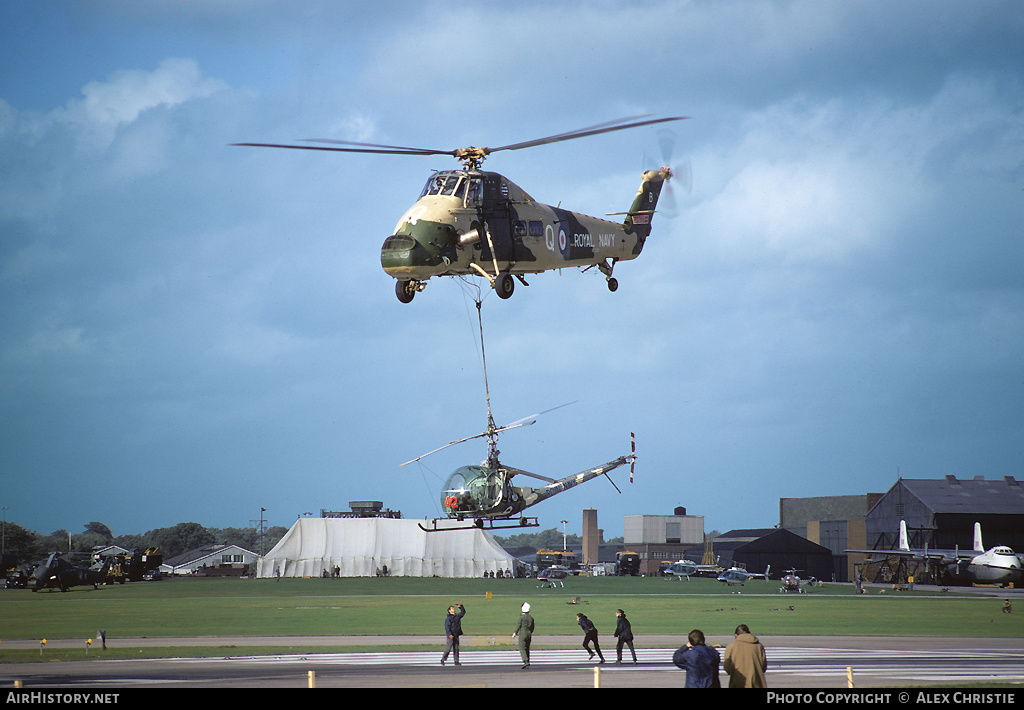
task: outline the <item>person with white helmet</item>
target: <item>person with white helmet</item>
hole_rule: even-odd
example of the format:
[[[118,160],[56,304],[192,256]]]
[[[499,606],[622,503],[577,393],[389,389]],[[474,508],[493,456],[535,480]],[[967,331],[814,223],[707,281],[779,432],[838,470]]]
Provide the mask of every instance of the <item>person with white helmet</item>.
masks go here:
[[[514,643],[518,638],[518,646],[523,663],[522,669],[530,668],[530,646],[535,625],[533,617],[529,614],[531,607],[529,603],[524,603],[521,608],[521,614],[519,618],[512,638]]]

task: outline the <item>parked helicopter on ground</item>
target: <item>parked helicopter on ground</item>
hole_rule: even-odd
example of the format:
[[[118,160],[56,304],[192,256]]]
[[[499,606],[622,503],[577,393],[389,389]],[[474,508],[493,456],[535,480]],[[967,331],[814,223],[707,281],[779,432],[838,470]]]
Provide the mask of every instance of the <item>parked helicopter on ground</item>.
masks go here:
[[[625,216],[622,222],[587,216],[535,201],[527,192],[501,174],[479,170],[487,155],[498,151],[515,150],[636,127],[683,120],[682,116],[639,120],[639,115],[543,138],[494,148],[470,147],[452,150],[424,149],[324,139],[305,140],[323,145],[240,143],[232,145],[359,153],[411,155],[450,155],[463,162],[463,169],[438,172],[428,179],[417,201],[399,220],[392,235],[384,239],[380,257],[383,270],[396,279],[396,295],[401,302],[408,304],[433,276],[484,276],[502,299],[512,296],[516,279],[528,286],[524,275],[571,267],[586,269],[596,267],[605,276],[609,290],[615,291],[619,284],[612,274],[615,263],[638,257],[651,231],[651,221],[664,185],[674,176],[671,166],[643,172],[641,185],[628,211],[608,214]]]
[[[780,592],[791,593],[802,593],[806,590],[800,587],[801,580],[796,569],[791,569],[786,571],[781,580],[782,585],[779,590]]]
[[[716,564],[699,564],[689,560],[683,559],[675,562],[665,568],[661,573],[665,576],[674,577],[678,579],[688,579],[692,576],[711,577],[717,578],[719,574],[724,570]]]
[[[48,588],[57,588],[64,593],[71,587],[91,584],[95,588],[107,581],[107,574],[110,563],[109,558],[100,570],[95,570],[75,565],[63,558],[60,553],[54,552],[39,566],[28,580],[27,587],[34,592]]]
[[[497,439],[500,432],[534,424],[540,415],[561,407],[557,407],[503,426],[496,426],[492,415],[485,356],[481,310],[481,302],[478,298],[477,304],[487,412],[487,425],[484,432],[454,441],[402,464],[408,465],[456,444],[484,437],[488,442],[488,456],[483,464],[462,466],[454,471],[445,482],[441,496],[442,506],[449,519],[474,521],[469,527],[495,529],[518,527],[539,527],[538,519],[530,517],[517,517],[526,509],[542,501],[604,474],[615,488],[621,492],[607,473],[629,463],[631,482],[636,457],[635,437],[631,432],[631,453],[590,469],[557,480],[502,464],[498,458]],[[512,478],[517,475],[540,479],[548,484],[537,488],[512,485]],[[437,527],[435,519],[430,527],[418,526],[428,532],[467,529],[463,527]]]
[[[760,578],[767,581],[770,568],[768,564],[764,573],[753,573],[749,572],[745,569],[733,567],[723,571],[718,576],[717,580],[731,586],[738,584],[742,586],[747,580]]]
[[[546,586],[551,587],[564,586],[563,580],[570,576],[571,572],[563,566],[558,565],[554,565],[539,572],[537,576],[538,581],[547,583]]]

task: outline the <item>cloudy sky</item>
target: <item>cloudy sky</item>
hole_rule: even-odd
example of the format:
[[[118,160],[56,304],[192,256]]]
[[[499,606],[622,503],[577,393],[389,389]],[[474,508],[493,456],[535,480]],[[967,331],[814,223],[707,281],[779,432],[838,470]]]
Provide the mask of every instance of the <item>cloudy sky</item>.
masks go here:
[[[484,394],[473,282],[436,278],[410,305],[400,305],[378,259],[381,246],[432,170],[457,167],[445,157],[370,156],[233,147],[231,143],[327,138],[437,148],[507,144],[643,113],[691,116],[666,131],[649,127],[495,155],[486,163],[541,201],[596,215],[627,210],[644,170],[668,162],[693,178],[673,182],[674,211],[658,215],[644,253],[616,269],[620,290],[612,295],[599,274],[569,270],[532,277],[506,302],[485,290],[482,310],[493,410],[498,424],[573,402],[500,439],[503,462],[552,477],[573,473],[627,453],[633,430],[639,454],[635,480],[593,481],[531,509],[543,525],[579,533],[583,508],[595,508],[608,537],[622,534],[624,514],[670,514],[677,505],[705,518],[706,530],[775,525],[780,498],[885,492],[898,478],[1024,476],[1024,18],[1020,2],[701,1],[456,3],[251,0],[11,1],[0,5],[0,501],[6,519],[43,533],[102,520],[120,535],[192,520],[211,527],[248,526],[264,509],[271,525],[373,499],[412,518],[438,516],[440,484],[453,468],[485,457],[483,442],[464,443],[404,468],[400,463],[484,427]]]

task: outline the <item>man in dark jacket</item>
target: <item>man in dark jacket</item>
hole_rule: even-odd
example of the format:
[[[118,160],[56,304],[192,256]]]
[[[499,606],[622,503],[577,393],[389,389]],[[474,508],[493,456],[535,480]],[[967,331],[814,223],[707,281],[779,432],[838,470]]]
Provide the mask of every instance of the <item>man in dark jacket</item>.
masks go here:
[[[720,655],[714,648],[705,645],[705,638],[703,632],[695,628],[688,636],[688,641],[686,645],[678,649],[673,656],[673,664],[686,671],[685,688],[707,688],[720,687],[718,676]]]
[[[604,663],[605,661],[598,642],[598,633],[595,625],[582,613],[577,613],[577,620],[584,632],[584,637],[583,646],[588,652],[589,658],[593,658],[596,652],[600,659],[600,663]],[[594,651],[589,646],[592,641],[594,645]]]
[[[441,665],[444,665],[450,652],[452,652],[455,666],[461,665],[459,661],[460,636],[463,634],[461,626],[461,620],[466,613],[463,605],[457,604],[448,608],[448,614],[445,621],[445,631],[447,643],[445,651],[441,659]]]
[[[631,629],[631,625],[622,609],[616,610],[617,623],[614,635],[617,639],[616,650],[616,665],[622,664],[622,655],[623,645],[628,645],[634,664],[637,664],[637,658],[633,643],[633,635]]]

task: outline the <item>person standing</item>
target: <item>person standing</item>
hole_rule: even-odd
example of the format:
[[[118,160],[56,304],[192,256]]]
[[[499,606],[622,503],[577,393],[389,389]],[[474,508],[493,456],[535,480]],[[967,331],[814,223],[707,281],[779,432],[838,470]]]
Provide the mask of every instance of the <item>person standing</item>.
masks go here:
[[[441,659],[441,665],[444,666],[450,651],[452,653],[454,661],[454,665],[459,666],[460,637],[463,633],[461,625],[461,620],[466,614],[465,607],[461,604],[457,604],[449,607],[445,621],[446,647]]]
[[[614,635],[617,639],[616,648],[616,665],[622,664],[622,651],[624,645],[628,645],[630,651],[632,655],[634,665],[638,664],[633,642],[633,635],[631,629],[631,625],[622,609],[617,609],[616,614],[617,620]]]
[[[535,624],[533,617],[529,614],[531,607],[529,603],[524,603],[521,608],[521,614],[519,618],[512,638],[514,642],[518,639],[518,646],[520,654],[524,664],[521,668],[525,669],[530,667],[530,647]]]
[[[705,644],[705,637],[701,630],[695,629],[689,633],[687,644],[677,650],[673,656],[673,663],[686,672],[685,688],[715,688],[720,687],[718,672],[719,672],[720,655],[717,650]]]
[[[765,650],[762,644],[749,630],[745,624],[740,624],[736,629],[734,635],[734,641],[730,642],[726,648],[723,663],[724,669],[730,675],[729,688],[767,688],[765,673],[767,665]]]
[[[598,642],[598,631],[595,625],[582,613],[578,613],[576,617],[578,622],[584,633],[583,648],[587,650],[589,658],[593,658],[596,652],[600,659],[600,663],[604,663],[605,661]],[[595,645],[593,651],[590,647],[591,642]]]

